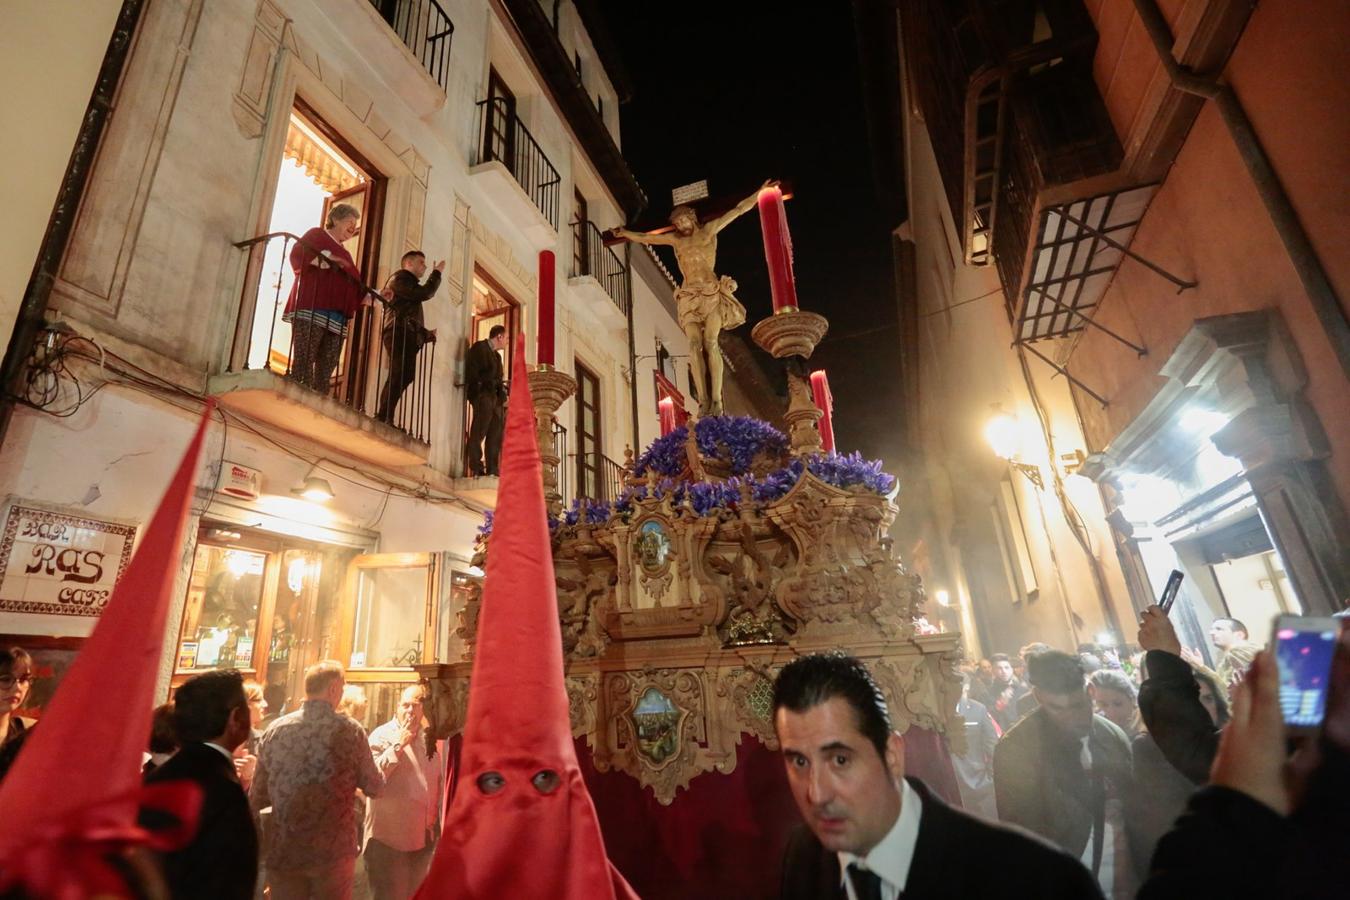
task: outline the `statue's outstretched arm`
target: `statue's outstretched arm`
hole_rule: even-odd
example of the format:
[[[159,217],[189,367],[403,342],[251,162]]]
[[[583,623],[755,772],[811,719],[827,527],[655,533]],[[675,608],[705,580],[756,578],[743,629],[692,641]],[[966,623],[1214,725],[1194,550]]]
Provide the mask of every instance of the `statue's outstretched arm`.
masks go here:
[[[618,227],[613,230],[615,235],[635,243],[653,245],[675,245],[676,241],[672,235],[662,234],[652,234],[641,232],[635,232],[622,227]]]
[[[766,180],[763,185],[726,213],[710,222],[707,227],[711,227],[715,232],[719,232],[737,218],[756,206],[759,192],[778,183],[774,180]]]

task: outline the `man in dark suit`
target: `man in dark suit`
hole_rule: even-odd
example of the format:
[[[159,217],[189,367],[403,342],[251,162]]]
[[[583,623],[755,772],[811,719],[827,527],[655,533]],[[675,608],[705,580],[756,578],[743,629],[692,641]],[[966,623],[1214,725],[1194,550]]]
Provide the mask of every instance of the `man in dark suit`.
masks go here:
[[[1081,658],[1052,649],[1028,657],[1027,672],[1039,705],[1006,733],[994,751],[993,768],[996,803],[1000,820],[1028,829],[1082,860],[1094,872],[1108,897],[1133,898],[1137,887],[1137,866],[1144,861],[1136,859],[1139,798],[1135,789],[1130,743],[1119,727],[1094,713]]]
[[[467,469],[470,476],[497,475],[505,423],[504,410],[505,392],[504,371],[500,353],[507,343],[506,327],[496,324],[490,330],[488,338],[474,343],[469,349],[465,363],[465,385],[472,410],[472,421],[468,438]],[[483,457],[486,438],[486,465]]]
[[[1087,870],[1072,857],[1022,831],[987,823],[943,804],[919,780],[904,777],[904,740],[890,728],[885,700],[865,666],[855,658],[830,654],[801,657],[783,668],[774,687],[775,726],[793,796],[809,828],[794,835],[785,855],[782,889],[783,900],[877,900],[990,897],[1006,900],[1064,900],[1102,897]]]
[[[189,780],[201,787],[203,798],[195,835],[189,844],[164,856],[164,870],[173,898],[219,898],[223,900],[250,900],[254,895],[258,861],[258,839],[246,796],[238,781],[232,754],[250,736],[251,722],[242,677],[236,669],[207,672],[189,679],[175,692],[173,722],[181,747],[175,755],[145,778],[147,784]]]
[[[424,344],[435,341],[435,332],[424,328],[423,304],[432,298],[439,288],[445,264],[444,260],[436,262],[424,285],[421,280],[427,273],[428,265],[423,251],[413,250],[403,255],[400,269],[390,277],[383,294],[389,302],[385,313],[382,340],[389,367],[389,373],[381,393],[376,418],[392,425],[395,410],[404,392],[416,377],[418,355]]]

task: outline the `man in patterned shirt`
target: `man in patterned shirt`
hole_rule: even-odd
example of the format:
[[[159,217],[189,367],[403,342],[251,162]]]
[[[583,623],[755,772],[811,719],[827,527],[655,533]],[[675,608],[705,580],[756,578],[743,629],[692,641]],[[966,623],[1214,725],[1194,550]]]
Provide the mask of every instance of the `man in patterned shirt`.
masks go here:
[[[308,668],[305,674],[306,700],[301,710],[278,719],[262,737],[249,801],[255,813],[271,805],[271,825],[266,831],[265,861],[272,900],[347,900],[351,897],[356,849],[353,797],[359,787],[367,796],[378,796],[385,782],[377,769],[361,725],[336,711],[346,681],[342,664],[327,659]]]

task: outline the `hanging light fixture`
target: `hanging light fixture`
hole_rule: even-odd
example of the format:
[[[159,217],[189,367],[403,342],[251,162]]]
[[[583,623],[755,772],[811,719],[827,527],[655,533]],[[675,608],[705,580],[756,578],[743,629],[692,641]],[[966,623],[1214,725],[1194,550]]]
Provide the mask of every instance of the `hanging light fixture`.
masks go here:
[[[1000,403],[992,406],[992,415],[984,429],[984,437],[996,456],[1008,462],[1009,466],[1025,475],[1038,489],[1042,489],[1044,484],[1040,468],[1033,464],[1023,462],[1018,459],[1022,449],[1022,437],[1021,426],[1017,418],[1005,410]]]
[[[317,475],[318,465],[323,460],[318,460],[310,468],[300,483],[291,489],[292,494],[316,503],[327,503],[335,497],[331,484],[328,480]]]

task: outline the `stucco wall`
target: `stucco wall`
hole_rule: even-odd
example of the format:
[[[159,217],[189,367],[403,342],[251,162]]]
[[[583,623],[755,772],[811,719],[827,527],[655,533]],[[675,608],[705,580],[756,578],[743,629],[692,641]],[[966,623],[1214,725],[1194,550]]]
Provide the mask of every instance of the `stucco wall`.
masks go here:
[[[1350,387],[1223,121],[1212,104],[1206,104],[1137,232],[1132,249],[1179,276],[1198,281],[1198,287],[1178,296],[1172,286],[1128,259],[1102,301],[1097,321],[1150,349],[1145,359],[1093,330],[1084,332],[1069,367],[1112,402],[1105,411],[1086,397],[1080,404],[1091,449],[1103,449],[1144,407],[1163,383],[1156,371],[1197,318],[1245,310],[1277,308],[1287,325],[1309,373],[1305,396],[1318,415],[1333,450],[1326,463],[1342,504],[1350,507]],[[1257,6],[1224,73],[1246,111],[1342,303],[1350,303],[1350,254],[1350,170],[1345,163],[1350,138],[1350,85],[1343,76],[1350,59],[1350,5],[1334,0],[1269,0]],[[1131,47],[1120,63],[1137,67],[1131,76],[1099,64],[1097,75],[1112,107],[1113,88],[1128,80],[1138,81],[1157,64],[1136,50],[1142,34],[1131,4],[1123,0],[1098,2],[1103,37],[1128,32]],[[1113,109],[1118,128],[1127,117]]]

